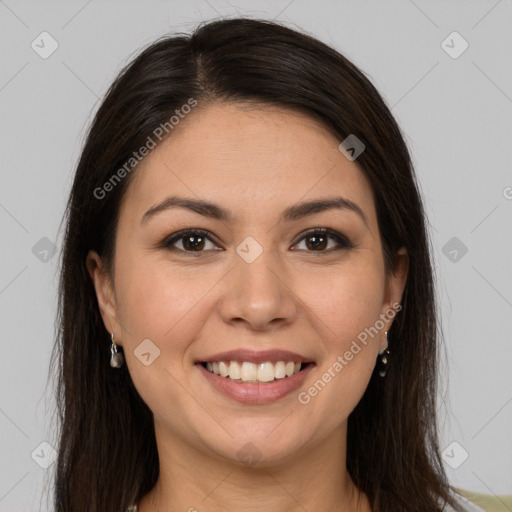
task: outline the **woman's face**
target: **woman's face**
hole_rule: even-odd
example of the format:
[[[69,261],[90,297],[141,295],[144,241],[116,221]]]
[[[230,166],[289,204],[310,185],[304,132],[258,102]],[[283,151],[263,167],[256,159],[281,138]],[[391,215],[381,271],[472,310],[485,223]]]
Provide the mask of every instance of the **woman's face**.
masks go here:
[[[406,276],[406,256],[398,257],[399,271],[386,279],[375,207],[370,184],[354,162],[349,161],[337,148],[340,142],[318,123],[302,114],[276,109],[217,103],[202,110],[196,109],[174,129],[172,135],[141,162],[123,200],[117,230],[113,282],[101,270],[101,260],[91,251],[87,263],[94,279],[105,325],[123,347],[126,361],[136,389],[153,412],[158,440],[171,446],[178,443],[204,455],[246,464],[250,461],[271,464],[305,455],[310,449],[344,439],[347,418],[364,393],[396,310],[392,306],[400,301]]]

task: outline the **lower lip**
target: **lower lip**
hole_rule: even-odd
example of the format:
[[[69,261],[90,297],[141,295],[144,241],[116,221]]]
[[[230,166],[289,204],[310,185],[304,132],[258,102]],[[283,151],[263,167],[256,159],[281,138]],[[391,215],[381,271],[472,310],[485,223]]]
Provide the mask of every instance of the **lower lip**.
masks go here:
[[[284,397],[300,387],[309,372],[315,365],[309,364],[305,369],[290,377],[287,377],[267,383],[242,383],[234,381],[228,377],[224,377],[215,374],[209,371],[200,364],[195,364],[210,383],[218,390],[224,394],[237,401],[246,404],[263,404],[276,401]]]

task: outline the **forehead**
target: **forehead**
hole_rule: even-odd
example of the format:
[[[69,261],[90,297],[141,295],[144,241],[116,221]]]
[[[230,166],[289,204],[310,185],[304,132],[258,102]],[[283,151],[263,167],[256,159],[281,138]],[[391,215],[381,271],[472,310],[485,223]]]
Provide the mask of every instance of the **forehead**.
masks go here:
[[[182,120],[167,139],[154,149],[138,166],[123,203],[130,204],[133,214],[143,208],[148,208],[172,194],[209,200],[237,210],[237,216],[248,217],[264,207],[267,212],[278,211],[299,201],[341,195],[359,204],[371,220],[374,215],[373,196],[369,182],[356,163],[348,160],[338,149],[340,141],[318,121],[297,111],[246,104],[216,103],[205,108],[198,108]]]

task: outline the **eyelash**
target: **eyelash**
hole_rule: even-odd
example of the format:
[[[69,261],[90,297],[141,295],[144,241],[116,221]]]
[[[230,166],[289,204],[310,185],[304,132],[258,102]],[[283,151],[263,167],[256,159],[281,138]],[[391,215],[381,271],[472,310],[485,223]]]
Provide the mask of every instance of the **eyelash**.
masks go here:
[[[305,252],[316,253],[330,253],[334,251],[353,249],[355,246],[349,239],[340,233],[329,228],[315,228],[301,234],[294,246],[298,244],[309,237],[318,236],[326,236],[334,240],[339,246],[335,248],[331,248],[319,251],[309,250]],[[172,252],[183,253],[197,257],[202,253],[211,251],[211,249],[198,251],[189,251],[175,247],[173,244],[182,240],[188,236],[198,236],[203,237],[213,243],[213,234],[206,230],[198,229],[190,229],[176,232],[161,243],[160,247]]]

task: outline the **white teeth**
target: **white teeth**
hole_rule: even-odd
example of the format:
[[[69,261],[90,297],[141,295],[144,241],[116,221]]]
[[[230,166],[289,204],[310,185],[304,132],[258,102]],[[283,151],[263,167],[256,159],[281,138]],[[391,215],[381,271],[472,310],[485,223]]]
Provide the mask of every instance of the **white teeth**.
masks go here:
[[[244,382],[270,382],[297,374],[301,369],[302,364],[298,362],[289,362],[279,361],[274,364],[270,362],[266,362],[257,364],[251,362],[223,361],[218,362],[210,362],[206,363],[206,369],[214,374],[229,378],[233,380],[240,380]]]
[[[278,361],[275,365],[275,378],[277,379],[281,379],[285,377],[286,377],[286,366],[284,362],[282,361]]]
[[[269,382],[274,380],[275,376],[275,370],[273,364],[269,362],[264,362],[266,363],[262,363],[258,366],[257,375],[257,380],[261,382]],[[300,362],[299,365],[300,368]]]
[[[240,379],[245,382],[246,381],[256,381],[258,372],[256,364],[248,362],[243,362],[241,366],[240,373]]]
[[[230,363],[229,368],[229,378],[235,380],[241,379],[240,378],[240,365],[235,361],[234,361]]]
[[[219,371],[221,376],[223,377],[227,377],[229,374],[229,369],[225,362],[219,362]]]

